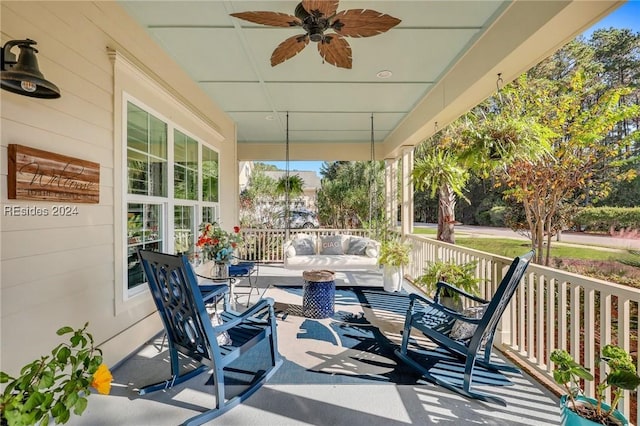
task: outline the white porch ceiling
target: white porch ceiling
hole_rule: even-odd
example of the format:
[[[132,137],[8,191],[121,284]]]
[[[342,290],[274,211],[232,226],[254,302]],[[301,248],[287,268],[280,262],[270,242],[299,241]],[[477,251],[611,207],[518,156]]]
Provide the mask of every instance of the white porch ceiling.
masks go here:
[[[436,120],[441,127],[481,101],[494,90],[498,71],[507,82],[620,5],[618,1],[403,1],[340,1],[338,10],[364,8],[374,9],[401,19],[401,23],[386,33],[370,38],[348,38],[353,54],[353,69],[342,69],[323,63],[314,43],[310,43],[300,54],[275,67],[270,66],[271,53],[281,41],[303,31],[298,28],[275,28],[254,24],[231,17],[229,13],[262,10],[293,14],[298,1],[120,1],[124,8],[168,53],[237,124],[238,155],[240,160],[282,159],[282,152],[274,153],[273,147],[284,144],[286,137],[286,113],[289,112],[289,135],[294,156],[324,160],[366,159],[370,151],[370,118],[373,113],[377,157],[382,158],[397,155],[402,146],[415,145],[433,133]],[[394,73],[390,78],[380,79],[375,75],[384,69]]]

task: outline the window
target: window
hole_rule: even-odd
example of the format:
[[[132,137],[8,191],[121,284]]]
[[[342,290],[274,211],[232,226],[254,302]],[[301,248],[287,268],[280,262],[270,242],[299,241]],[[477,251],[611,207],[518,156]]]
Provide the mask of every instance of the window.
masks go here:
[[[126,151],[127,209],[126,213],[127,295],[136,294],[139,286],[145,282],[143,271],[137,256],[138,248],[193,255],[197,226],[200,222],[216,220],[218,211],[218,166],[219,156],[217,152],[187,134],[172,123],[132,101],[127,101],[126,114]]]

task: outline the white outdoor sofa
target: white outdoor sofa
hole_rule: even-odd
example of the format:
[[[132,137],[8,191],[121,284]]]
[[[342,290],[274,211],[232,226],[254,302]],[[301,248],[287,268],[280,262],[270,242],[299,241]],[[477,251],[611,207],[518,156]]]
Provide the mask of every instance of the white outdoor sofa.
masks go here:
[[[306,234],[298,234],[284,243],[284,268],[295,270],[312,270],[316,269],[337,270],[378,270],[378,257],[381,245],[376,241],[368,238],[348,235],[334,235],[317,237]]]

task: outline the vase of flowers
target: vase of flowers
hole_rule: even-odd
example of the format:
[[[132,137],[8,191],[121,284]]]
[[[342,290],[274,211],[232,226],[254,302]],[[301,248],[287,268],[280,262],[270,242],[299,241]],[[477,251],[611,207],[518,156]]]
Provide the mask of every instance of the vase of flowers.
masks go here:
[[[235,225],[232,232],[223,230],[218,222],[210,223],[206,222],[200,225],[200,234],[197,241],[197,247],[201,250],[203,257],[203,261],[213,261],[211,276],[217,278],[224,279],[228,278],[228,269],[235,250],[244,242],[240,233],[240,227]]]

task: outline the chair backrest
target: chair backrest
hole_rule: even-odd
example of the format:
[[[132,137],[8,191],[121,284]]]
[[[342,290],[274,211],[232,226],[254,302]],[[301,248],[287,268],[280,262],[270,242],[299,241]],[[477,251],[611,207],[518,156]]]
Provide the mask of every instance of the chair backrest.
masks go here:
[[[195,274],[186,257],[143,250],[138,252],[142,262],[152,295],[168,336],[169,344],[183,354],[199,361],[213,361],[214,356],[212,352],[217,346],[217,339],[211,338],[214,334],[197,282]]]
[[[506,274],[488,305],[484,315],[473,336],[469,343],[469,348],[476,348],[492,336],[507,306],[514,294],[535,252],[532,250],[527,253],[519,257],[515,257]]]

